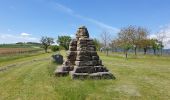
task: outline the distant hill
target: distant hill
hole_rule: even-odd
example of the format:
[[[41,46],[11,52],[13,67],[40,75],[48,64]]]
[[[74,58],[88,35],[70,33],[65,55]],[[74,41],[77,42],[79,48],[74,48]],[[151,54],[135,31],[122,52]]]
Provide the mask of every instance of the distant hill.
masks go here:
[[[41,46],[41,44],[40,43],[32,42],[22,43],[24,42],[17,42],[19,43],[7,44],[0,44],[0,48],[40,48]]]

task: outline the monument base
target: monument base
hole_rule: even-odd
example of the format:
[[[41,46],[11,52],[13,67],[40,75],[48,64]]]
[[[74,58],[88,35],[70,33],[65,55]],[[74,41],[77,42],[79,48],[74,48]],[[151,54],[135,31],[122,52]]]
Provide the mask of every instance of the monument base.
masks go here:
[[[90,73],[76,73],[73,71],[71,71],[70,74],[72,79],[116,79],[112,73],[108,72],[104,72]]]

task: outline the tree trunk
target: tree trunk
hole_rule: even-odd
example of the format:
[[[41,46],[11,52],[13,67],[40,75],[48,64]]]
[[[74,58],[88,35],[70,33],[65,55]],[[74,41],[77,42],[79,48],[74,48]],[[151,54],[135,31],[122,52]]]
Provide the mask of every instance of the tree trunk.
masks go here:
[[[125,52],[126,60],[128,56],[127,51],[126,50]]]
[[[156,49],[152,49],[154,50],[154,55],[156,55]]]
[[[137,47],[135,47],[135,55],[137,55]]]
[[[47,49],[49,48],[45,47],[44,49],[46,54],[47,53]]]
[[[106,53],[108,57],[108,50],[106,50]]]
[[[146,55],[147,50],[148,49],[144,48],[144,55]]]
[[[161,55],[162,57],[163,50],[161,47]]]

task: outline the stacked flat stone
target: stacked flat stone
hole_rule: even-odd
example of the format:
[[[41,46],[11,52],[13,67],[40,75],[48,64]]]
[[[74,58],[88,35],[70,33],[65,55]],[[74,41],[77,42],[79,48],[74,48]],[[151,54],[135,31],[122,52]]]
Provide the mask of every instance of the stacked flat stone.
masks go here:
[[[68,54],[66,62],[60,67],[56,71],[56,75],[61,76],[66,75],[70,72],[72,79],[84,79],[88,78],[93,79],[113,79],[115,78],[102,63],[102,61],[100,60],[98,55],[96,51],[96,48],[92,39],[89,38],[89,34],[87,28],[84,26],[83,26],[79,28],[76,34],[76,39],[74,39],[70,42]]]

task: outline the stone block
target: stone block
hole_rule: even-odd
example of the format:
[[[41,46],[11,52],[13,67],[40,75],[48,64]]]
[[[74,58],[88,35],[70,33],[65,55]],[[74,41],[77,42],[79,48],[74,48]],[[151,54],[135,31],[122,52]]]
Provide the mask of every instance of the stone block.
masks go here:
[[[102,60],[98,60],[98,65],[102,65]]]
[[[60,66],[55,70],[54,74],[57,76],[67,76],[68,75],[70,70],[69,67],[66,67]]]
[[[69,61],[75,61],[76,59],[76,55],[68,55],[67,58]]]
[[[92,66],[74,66],[74,70],[72,70],[76,73],[90,73],[91,69],[94,67]]]
[[[88,77],[88,73],[71,73],[71,78],[74,79],[87,79]]]
[[[76,46],[77,44],[77,40],[75,39],[73,39],[71,40],[69,45],[72,46]]]
[[[112,73],[108,72],[97,72],[101,75],[102,79],[116,79],[113,75]]]
[[[77,51],[86,51],[87,49],[87,47],[77,47]]]
[[[94,47],[87,47],[87,51],[96,51],[96,48]]]
[[[93,62],[91,61],[75,61],[75,65],[80,66],[89,66],[93,65]]]
[[[87,45],[94,45],[94,42],[93,41],[89,41],[88,40]]]
[[[69,46],[69,50],[72,51],[76,51],[77,50],[77,46]]]
[[[77,51],[77,56],[90,56],[90,53],[87,51]]]
[[[68,50],[67,55],[76,55],[78,53],[75,51],[69,51]]]
[[[95,51],[91,51],[89,52],[91,56],[97,56],[97,52]]]
[[[81,44],[77,45],[77,47],[82,48],[83,47],[87,47],[87,45],[85,44]]]
[[[78,55],[76,58],[77,61],[87,61],[92,60],[90,56],[84,56]]]
[[[92,79],[115,79],[115,77],[113,76],[114,75],[109,72],[96,72],[98,73],[93,73],[89,75],[89,78]]]
[[[89,72],[90,73],[105,72],[109,72],[108,71],[104,66],[95,66],[91,67],[91,68]]]
[[[99,60],[99,56],[92,56],[92,60]]]

